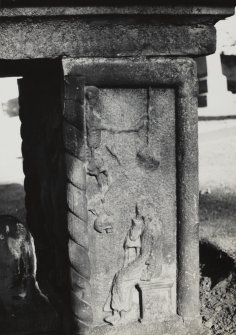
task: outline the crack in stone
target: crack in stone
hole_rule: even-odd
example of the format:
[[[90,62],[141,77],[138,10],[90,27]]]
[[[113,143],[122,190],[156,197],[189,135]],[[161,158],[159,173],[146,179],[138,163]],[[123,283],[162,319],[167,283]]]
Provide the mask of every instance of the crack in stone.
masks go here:
[[[115,152],[114,147],[113,149],[106,145],[107,146],[105,146],[107,150],[110,154],[117,162],[120,167],[122,165],[120,160],[116,153]]]
[[[148,120],[147,113],[145,113],[136,123],[133,127],[134,128],[121,129],[117,128],[107,125],[101,125],[99,129],[102,131],[106,131],[114,134],[129,133],[136,133],[140,131],[140,130],[146,126],[147,118]]]

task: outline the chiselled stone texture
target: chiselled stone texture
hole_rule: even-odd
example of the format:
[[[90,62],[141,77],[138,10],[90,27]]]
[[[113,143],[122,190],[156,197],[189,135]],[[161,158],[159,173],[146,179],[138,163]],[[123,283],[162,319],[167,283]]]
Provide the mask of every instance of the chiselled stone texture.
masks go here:
[[[144,56],[167,55],[196,55],[212,53],[215,47],[215,28],[206,25],[192,26],[182,25],[176,29],[171,25],[159,25],[156,23],[147,24],[146,22],[138,25],[132,22],[135,20],[131,16],[127,23],[122,20],[115,18],[111,22],[98,18],[93,22],[91,18],[82,18],[66,17],[61,19],[56,17],[44,19],[40,18],[28,18],[20,19],[16,25],[6,19],[1,19],[0,25],[1,39],[1,43],[6,46],[0,50],[0,58],[6,59],[39,58],[54,58],[62,56],[71,57],[87,57],[92,56],[99,57],[132,56],[134,52]],[[172,45],[170,53],[169,45]]]
[[[155,56],[186,55],[199,56],[215,52],[216,37],[214,25],[218,20],[234,14],[233,0],[225,7],[217,1],[208,1],[204,6],[197,0],[190,5],[187,1],[182,4],[170,1],[165,3],[159,1],[147,2],[132,2],[132,6],[128,6],[129,2],[101,2],[97,7],[97,3],[88,1],[71,3],[70,8],[63,3],[63,7],[22,7],[23,1],[18,8],[16,2],[7,4],[15,8],[0,8],[0,15],[1,19],[0,26],[1,40],[0,59],[24,59],[70,57],[103,57],[140,56]],[[28,4],[32,5],[30,0]],[[27,6],[27,2],[23,5]]]
[[[0,266],[1,270],[0,275],[0,333],[4,335],[9,334],[18,333],[27,334],[31,333],[56,332],[59,330],[59,319],[55,310],[49,302],[48,298],[40,292],[36,279],[36,258],[33,238],[29,232],[17,218],[6,215],[0,216]]]

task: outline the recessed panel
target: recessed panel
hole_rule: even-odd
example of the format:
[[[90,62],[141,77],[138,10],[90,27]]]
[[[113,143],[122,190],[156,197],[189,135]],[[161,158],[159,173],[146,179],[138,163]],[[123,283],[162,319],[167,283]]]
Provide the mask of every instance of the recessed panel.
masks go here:
[[[176,307],[175,295],[176,285],[176,173],[175,150],[175,93],[173,89],[146,88],[130,89],[99,89],[98,103],[95,109],[90,108],[86,115],[87,121],[88,163],[87,190],[89,221],[89,237],[91,269],[91,279],[94,325],[101,325],[105,323],[112,325],[119,325],[139,320],[143,322],[148,322],[158,318],[168,317],[175,313]]]

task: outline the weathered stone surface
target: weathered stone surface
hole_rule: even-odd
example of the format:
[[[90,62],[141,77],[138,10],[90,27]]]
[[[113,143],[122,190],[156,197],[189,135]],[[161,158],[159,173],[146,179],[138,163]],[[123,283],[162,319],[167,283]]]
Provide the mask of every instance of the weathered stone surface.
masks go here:
[[[112,4],[108,1],[98,3],[87,1],[66,3],[61,7],[52,7],[54,3],[50,3],[51,7],[36,7],[30,2],[19,2],[19,8],[15,2],[2,3],[3,7],[8,6],[16,8],[0,8],[1,22],[0,26],[1,42],[0,58],[10,59],[54,58],[63,56],[72,57],[105,57],[142,55],[143,56],[174,55],[202,55],[213,53],[215,49],[215,30],[213,26],[217,21],[234,13],[233,0],[223,6],[221,2],[212,0],[206,4],[200,1],[192,2],[190,6],[187,1],[172,5],[171,1],[163,3],[163,1],[139,2],[132,1],[129,7],[129,2]]]
[[[175,127],[174,111],[175,97],[173,90],[154,89],[149,92],[145,89],[99,89],[99,96],[101,119],[102,138],[100,147],[95,150],[95,156],[103,158],[108,177],[100,188],[94,176],[87,176],[87,191],[89,219],[90,254],[92,275],[91,279],[94,319],[94,325],[102,324],[104,318],[110,314],[103,311],[112,284],[112,280],[117,271],[121,268],[124,260],[124,253],[123,244],[132,222],[131,220],[135,215],[135,207],[142,199],[147,200],[154,205],[156,214],[152,221],[157,224],[158,220],[162,221],[163,227],[163,246],[155,257],[161,259],[163,254],[162,274],[164,278],[169,278],[175,288],[176,268],[176,258],[175,253],[176,245],[172,242],[176,239],[175,202],[175,145],[170,139]],[[148,144],[151,152],[158,152],[160,159],[160,168],[147,165],[140,164],[137,158],[138,150]],[[111,232],[99,234],[94,228],[94,222],[97,216],[101,216],[104,212],[111,219]],[[173,298],[170,308],[175,311],[175,302]],[[127,287],[126,295],[130,294]],[[145,122],[149,123],[148,130]],[[140,282],[140,278],[136,281]]]
[[[59,322],[57,314],[45,295],[40,291],[36,280],[36,258],[33,239],[25,227],[14,217],[5,215],[0,217],[0,266],[1,270],[0,275],[0,330],[1,334],[7,334],[15,331],[27,333],[30,332],[42,332],[57,331]]]
[[[190,26],[161,25],[147,21],[138,25],[136,19],[131,16],[127,21],[113,17],[112,23],[105,19],[78,18],[74,17],[60,18],[28,18],[17,20],[17,25],[7,19],[1,20],[0,27],[2,47],[0,51],[0,58],[7,59],[54,58],[61,56],[74,57],[84,57],[91,56],[100,57],[131,56],[134,54],[149,56],[166,55],[198,55],[212,53],[215,49],[215,29],[213,26],[201,25]]]
[[[197,75],[196,70],[196,63],[192,59],[183,57],[173,58],[156,57],[158,58],[143,59],[131,58],[126,59],[124,58],[86,58],[76,59],[64,58],[62,61],[64,74],[67,75],[69,74],[75,76],[85,76],[85,85],[94,85],[98,87],[118,87],[123,86],[132,87],[141,87],[163,85],[183,88],[185,81],[187,86],[192,88],[193,92],[197,95],[198,91],[197,81],[195,77]],[[186,99],[187,97],[186,92],[183,92]]]
[[[150,300],[151,293],[158,295],[156,300],[165,301],[162,315],[165,320],[169,320],[173,331],[177,323],[176,312],[184,319],[188,329],[194,334],[201,332],[201,324],[199,316],[198,277],[199,266],[198,262],[197,199],[197,131],[197,106],[196,63],[188,59],[165,59],[161,58],[148,60],[89,58],[78,60],[62,60],[65,75],[84,76],[85,88],[85,107],[87,130],[86,145],[87,175],[86,188],[88,216],[89,253],[91,265],[91,295],[94,320],[89,333],[108,334],[112,333],[121,334],[125,331],[121,326],[126,323],[130,334],[136,334],[144,330],[150,334],[154,331],[161,305]],[[144,326],[131,326],[132,321],[142,320]],[[146,213],[140,206],[141,202],[150,204]],[[164,323],[156,334],[163,334],[167,331]],[[145,329],[145,318],[150,320]],[[106,327],[105,322],[116,326]],[[154,329],[150,325],[155,318]],[[156,268],[154,276],[151,268]],[[154,205],[154,216],[151,209]]]
[[[63,128],[58,112],[62,110],[59,99],[59,75],[53,84],[58,90],[54,98],[46,94],[43,79],[38,86],[46,98],[34,106],[34,93],[30,86],[33,80],[20,84],[24,165],[26,176],[27,205],[36,237],[40,236],[43,246],[46,238],[49,249],[54,245],[59,275],[54,282],[60,287],[69,288],[69,292],[62,292],[70,304],[71,328],[69,332],[74,335],[103,334],[183,334],[198,334],[202,332],[199,310],[198,209],[197,146],[197,102],[196,69],[193,61],[187,58],[167,58],[157,56],[201,55],[212,53],[215,48],[215,32],[214,23],[221,18],[233,13],[233,2],[229,1],[228,8],[222,8],[217,0],[207,2],[208,6],[200,7],[201,2],[196,0],[196,6],[171,6],[174,2],[168,2],[168,6],[156,6],[164,2],[156,2],[153,8],[135,1],[136,6],[55,8],[20,8],[0,10],[1,59],[10,60],[70,57],[79,59],[63,60],[64,73]],[[42,141],[37,124],[41,119],[37,113],[39,105],[44,112],[49,108],[54,112],[53,126]],[[55,147],[48,153],[51,135],[54,131],[61,152],[54,152]],[[42,172],[35,163],[35,169],[26,169],[33,162],[51,161]],[[60,166],[60,171],[51,168],[56,161]],[[13,5],[27,5],[29,1],[17,2]],[[68,272],[63,273],[61,263],[67,266]],[[43,217],[44,231],[40,226],[40,217]],[[58,130],[63,132],[63,151],[62,142]],[[88,1],[79,4],[95,5]],[[2,1],[3,6],[13,3]],[[41,208],[37,211],[37,198]],[[34,143],[38,150],[32,149]],[[65,153],[63,161],[61,151]],[[155,301],[150,297],[155,294]],[[67,175],[62,173],[64,167]]]
[[[156,320],[163,321],[171,318],[172,313],[171,310],[172,294],[172,290],[173,282],[159,281],[155,283],[148,284],[144,283],[141,284],[141,288],[143,300],[142,299],[143,307],[143,313],[142,322],[147,323],[151,322],[156,319]]]

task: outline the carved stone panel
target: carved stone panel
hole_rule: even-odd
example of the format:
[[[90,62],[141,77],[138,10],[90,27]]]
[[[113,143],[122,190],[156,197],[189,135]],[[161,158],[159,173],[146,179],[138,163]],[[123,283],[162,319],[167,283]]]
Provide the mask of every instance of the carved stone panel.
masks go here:
[[[86,252],[87,290],[82,289],[78,280],[71,283],[72,294],[79,284],[78,297],[79,305],[72,301],[73,314],[79,316],[75,329],[86,335],[135,334],[163,335],[167,333],[174,334],[176,325],[182,324],[181,334],[187,334],[189,324],[194,330],[193,334],[200,333],[199,302],[198,292],[199,284],[197,201],[198,196],[197,179],[197,104],[196,69],[193,61],[180,58],[175,60],[159,58],[144,61],[124,59],[93,59],[63,60],[64,74],[78,80],[72,91],[74,95],[74,107],[65,109],[65,120],[69,120],[65,139],[66,149],[83,162],[85,174],[83,178],[83,197],[78,198],[79,192],[68,189],[67,194],[72,201],[69,205],[68,215],[72,211],[80,218],[83,212],[85,230],[80,232],[79,223],[74,226],[79,228],[69,237],[78,244],[82,237],[86,235],[87,245]],[[85,268],[82,258],[82,249],[76,248],[70,243],[69,248],[71,270],[76,264],[76,271],[81,275]],[[82,304],[82,291],[89,293],[90,305]],[[85,314],[88,321],[85,326]],[[84,89],[80,86],[84,81]],[[72,123],[76,126],[72,130]],[[73,169],[75,176],[77,170]]]
[[[98,89],[86,87],[87,103],[86,113],[87,127],[87,192],[89,219],[89,236],[91,271],[91,279],[94,325],[101,325],[105,322],[111,324],[121,324],[140,319],[143,313],[141,305],[142,283],[160,280],[172,283],[173,298],[167,302],[167,308],[174,313],[176,309],[175,303],[176,275],[176,241],[175,155],[175,93],[173,89],[143,88],[132,89],[127,88],[105,89]],[[127,314],[121,319],[119,313],[124,310]],[[132,240],[132,231],[136,231],[136,240]]]

